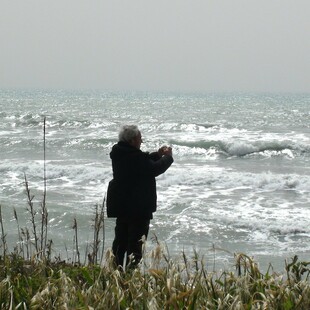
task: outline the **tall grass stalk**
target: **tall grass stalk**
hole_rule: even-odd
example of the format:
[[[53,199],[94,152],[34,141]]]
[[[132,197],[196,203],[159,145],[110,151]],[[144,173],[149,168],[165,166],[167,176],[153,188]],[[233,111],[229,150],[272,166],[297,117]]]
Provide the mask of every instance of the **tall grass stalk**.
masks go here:
[[[76,253],[77,261],[74,254],[73,261],[74,263],[78,263],[80,266],[80,255],[78,241],[78,227],[76,218],[75,217],[73,221],[73,225],[72,227],[74,230],[74,238],[73,242],[74,244],[74,248],[73,252]]]
[[[15,207],[13,210],[14,212],[14,218],[17,224],[18,240],[19,240],[18,243],[17,248],[18,253],[21,253],[23,258],[24,259],[25,259],[24,246],[23,238],[22,235],[21,231],[17,214]]]
[[[93,220],[93,241],[91,245],[92,251],[92,252],[89,256],[88,254],[89,263],[92,264],[101,264],[103,259],[104,253],[105,231],[104,220],[104,216],[105,198],[102,203],[100,207],[97,203],[95,206],[95,216]],[[100,248],[101,246],[101,250],[100,252]]]
[[[1,239],[3,251],[3,256],[4,260],[6,258],[7,250],[6,235],[4,229],[3,219],[2,214],[2,207],[0,204],[0,218],[1,234]]]
[[[23,244],[25,244],[26,250],[26,260],[29,260],[30,258],[31,248],[31,244],[29,230],[26,226],[26,228],[21,228],[21,237],[23,241]]]
[[[32,225],[34,240],[35,249],[36,251],[36,255],[38,255],[39,251],[39,238],[37,233],[36,220],[35,218],[37,213],[34,208],[33,199],[34,199],[34,195],[31,194],[27,178],[25,172],[24,175],[25,184],[27,199],[28,207],[27,209],[30,214],[30,220]]]

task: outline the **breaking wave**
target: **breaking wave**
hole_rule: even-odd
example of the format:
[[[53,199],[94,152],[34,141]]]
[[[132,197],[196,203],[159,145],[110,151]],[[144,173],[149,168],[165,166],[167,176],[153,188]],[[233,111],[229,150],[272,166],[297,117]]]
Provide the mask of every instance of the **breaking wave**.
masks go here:
[[[251,155],[270,156],[277,156],[281,155],[287,157],[293,158],[295,156],[310,156],[310,149],[309,145],[299,143],[299,144],[289,141],[261,141],[253,143],[249,141],[239,141],[237,140],[233,142],[215,141],[198,141],[192,142],[171,140],[170,142],[174,145],[178,146],[185,147],[196,150],[199,149],[206,151],[214,150],[218,154],[227,156],[239,156],[239,157]]]

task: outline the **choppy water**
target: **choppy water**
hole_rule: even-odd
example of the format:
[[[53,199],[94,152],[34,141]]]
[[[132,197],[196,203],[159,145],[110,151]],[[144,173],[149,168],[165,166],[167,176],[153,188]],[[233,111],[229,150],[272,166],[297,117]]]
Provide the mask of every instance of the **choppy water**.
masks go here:
[[[297,254],[303,259],[310,259],[310,94],[185,94],[82,92],[56,91],[2,91],[0,93],[0,198],[9,240],[14,240],[16,224],[13,218],[13,207],[27,221],[24,179],[25,172],[38,205],[42,198],[43,182],[43,120],[46,116],[47,186],[47,204],[49,212],[50,234],[58,250],[73,240],[72,221],[76,216],[80,231],[81,245],[91,238],[90,225],[95,204],[102,202],[108,182],[112,175],[109,154],[111,147],[117,140],[117,132],[122,123],[135,123],[141,128],[144,142],[141,149],[153,151],[163,144],[170,144],[173,148],[175,163],[166,173],[158,178],[158,210],[152,223],[150,234],[155,233],[160,240],[166,242],[170,252],[176,255],[184,250],[191,253],[193,248],[207,257],[213,257],[213,247],[225,250],[216,250],[215,256],[218,261],[227,262],[232,256],[225,251],[244,252],[254,257],[265,267],[270,262],[274,265],[284,265],[284,259]],[[106,247],[110,246],[113,236],[114,219],[106,219]]]

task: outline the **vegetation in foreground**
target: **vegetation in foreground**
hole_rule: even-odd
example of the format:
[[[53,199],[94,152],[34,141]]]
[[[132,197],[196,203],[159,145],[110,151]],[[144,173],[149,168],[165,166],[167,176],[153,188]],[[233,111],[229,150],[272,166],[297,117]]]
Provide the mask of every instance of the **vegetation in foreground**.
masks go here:
[[[296,257],[286,267],[286,275],[261,273],[252,259],[242,254],[236,255],[236,271],[226,271],[219,274],[207,272],[202,260],[195,257],[188,259],[184,254],[182,261],[178,262],[167,257],[159,245],[150,252],[146,260],[137,269],[122,270],[114,269],[112,255],[108,250],[103,265],[94,264],[82,265],[56,261],[43,261],[36,259],[26,260],[14,254],[1,257],[0,266],[0,309],[7,309],[286,309],[310,309],[310,284],[308,280],[310,271],[308,267],[309,263],[299,262]]]

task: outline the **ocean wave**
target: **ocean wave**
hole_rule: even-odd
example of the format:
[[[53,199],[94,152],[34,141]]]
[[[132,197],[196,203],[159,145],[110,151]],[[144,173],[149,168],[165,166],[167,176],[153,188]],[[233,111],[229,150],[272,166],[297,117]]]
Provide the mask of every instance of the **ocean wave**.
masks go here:
[[[61,180],[65,178],[74,182],[75,183],[88,183],[95,180],[103,180],[111,178],[111,167],[103,165],[101,162],[89,163],[80,162],[76,161],[72,163],[65,161],[58,160],[56,161],[47,161],[46,164],[47,169],[46,174],[48,181],[54,181]],[[44,167],[43,160],[30,161],[11,161],[7,160],[0,163],[0,172],[2,176],[2,179],[12,179],[14,175],[14,180],[24,181],[24,175],[28,176],[35,182],[42,180]],[[59,183],[60,187],[62,182]]]
[[[146,123],[144,121],[139,124],[139,126],[142,132],[152,133],[153,132],[159,132],[168,134],[183,133],[181,132],[188,133],[202,133],[211,132],[209,131],[213,129],[217,129],[221,126],[219,124],[211,123],[196,123],[174,122],[158,122],[158,120],[154,120],[154,122],[150,122]]]
[[[255,154],[265,155],[269,157],[271,155],[282,155],[291,157],[295,157],[291,151],[295,151],[293,145],[288,142],[274,141],[269,142],[269,141],[262,142],[252,143],[248,141],[236,141],[236,142],[224,144],[224,150],[228,155],[233,156],[244,156],[248,155]]]
[[[199,141],[186,141],[170,140],[171,144],[178,148],[179,147],[187,147],[186,154],[190,148],[193,151],[189,153],[197,153],[197,149],[201,149],[203,154],[206,151],[210,151],[219,155],[224,155],[227,157],[233,156],[242,157],[252,155],[254,156],[257,155],[265,157],[280,156],[291,158],[302,155],[305,156],[310,156],[310,149],[309,145],[301,143],[297,143],[290,141],[259,141],[254,143],[249,141],[243,141],[237,140],[233,142],[219,141],[207,141],[203,140]]]
[[[5,115],[5,121],[12,127],[33,127],[42,126],[43,124],[44,119],[44,115],[40,114],[32,113],[27,112],[29,113],[21,113],[23,114],[18,113],[13,115]]]
[[[269,172],[252,173],[248,172],[241,172],[223,168],[206,166],[185,165],[174,163],[167,174],[159,178],[158,187],[170,196],[171,200],[178,200],[188,196],[193,200],[205,199],[211,195],[230,196],[235,192],[242,192],[242,191],[255,193],[268,192],[297,191],[300,193],[306,193],[310,187],[310,178],[308,175],[286,174],[276,174]]]
[[[41,130],[45,117],[46,121],[46,129],[51,128],[57,128],[61,131],[65,129],[95,129],[108,128],[115,125],[115,123],[108,120],[88,119],[78,119],[70,118],[70,116],[56,115],[51,116],[47,114],[41,113],[29,113],[31,112],[9,114],[5,112],[0,112],[0,118],[2,118],[2,123],[6,123],[6,125],[12,128],[16,128],[21,127],[25,128],[30,127],[38,127],[38,130]]]

